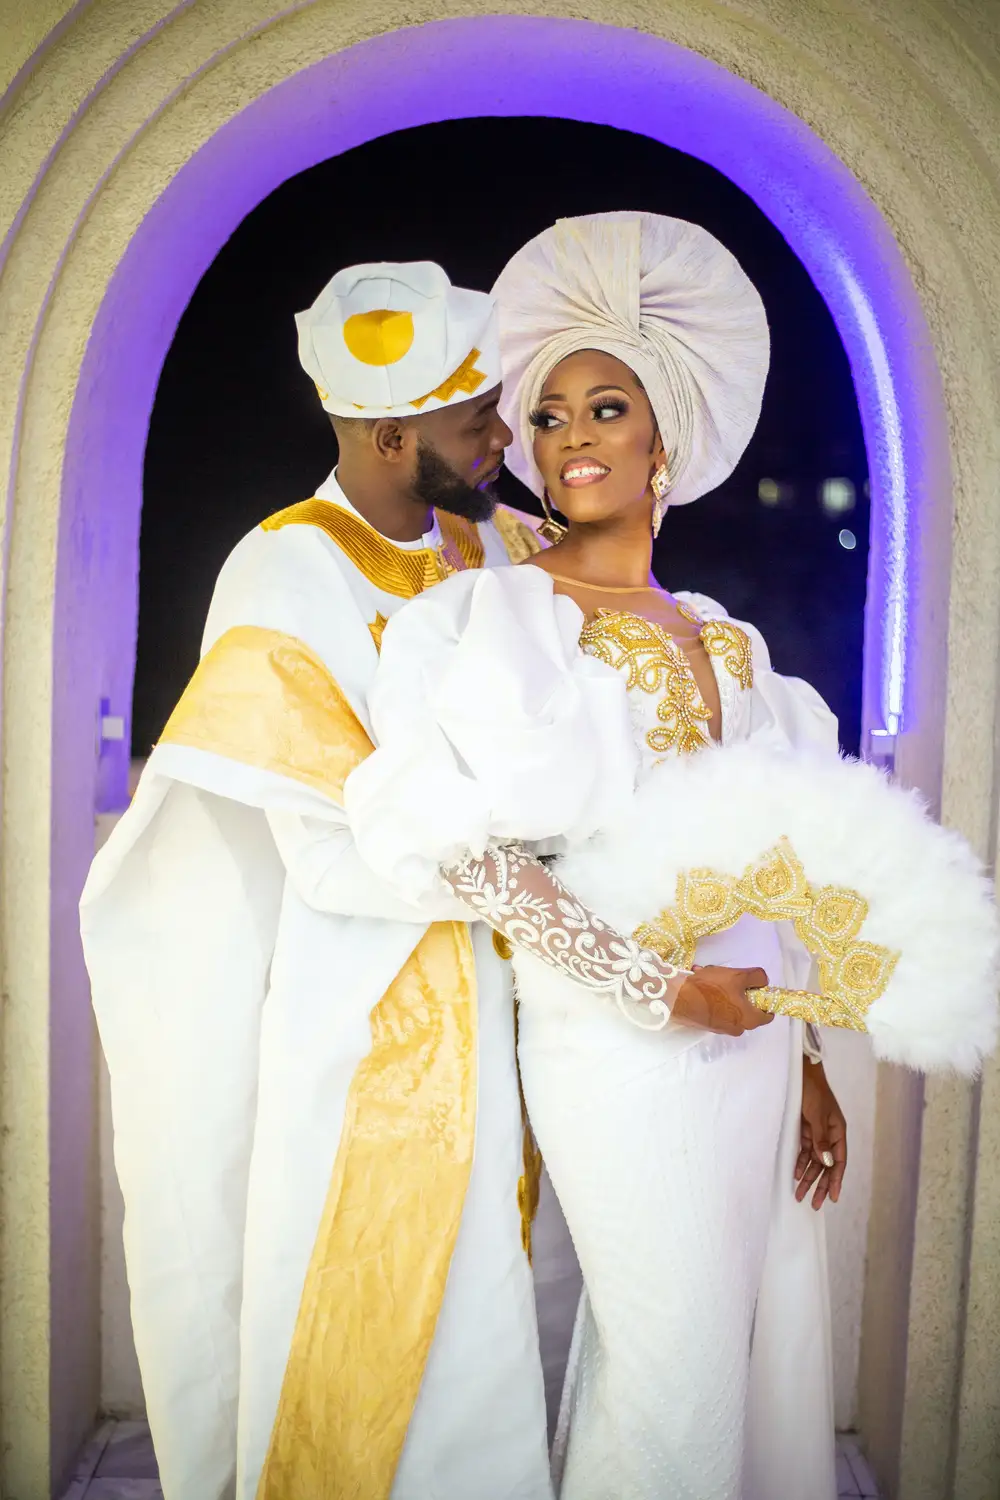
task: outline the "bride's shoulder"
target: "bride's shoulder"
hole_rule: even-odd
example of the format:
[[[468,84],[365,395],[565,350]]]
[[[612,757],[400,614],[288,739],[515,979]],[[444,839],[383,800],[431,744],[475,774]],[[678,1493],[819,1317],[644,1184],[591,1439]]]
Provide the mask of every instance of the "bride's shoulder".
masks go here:
[[[728,623],[745,634],[751,643],[754,667],[758,671],[768,670],[772,667],[769,650],[762,633],[750,622],[732,617],[728,611],[721,603],[701,593],[689,591],[676,591],[673,597],[700,620],[707,622],[718,621]]]
[[[705,622],[715,621],[726,622],[742,632],[751,642],[754,680],[759,714],[755,734],[762,738],[766,732],[777,732],[786,743],[836,754],[838,750],[838,721],[818,692],[808,682],[773,671],[767,644],[758,629],[748,622],[734,619],[722,605],[702,594],[683,592],[674,594],[675,599]]]

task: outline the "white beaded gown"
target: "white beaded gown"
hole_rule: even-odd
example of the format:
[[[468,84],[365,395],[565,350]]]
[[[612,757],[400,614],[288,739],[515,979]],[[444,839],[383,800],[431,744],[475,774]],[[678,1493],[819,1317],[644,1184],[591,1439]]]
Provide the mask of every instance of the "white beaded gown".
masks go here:
[[[821,1223],[792,1196],[801,1090],[801,1028],[783,1017],[737,1040],[678,1027],[648,1033],[628,1025],[601,997],[581,991],[565,1004],[550,999],[521,1004],[519,1022],[522,1083],[533,1128],[577,1251],[586,1291],[579,1311],[554,1453],[554,1475],[560,1500],[829,1500],[835,1493],[825,1270]],[[638,616],[606,611],[586,625],[582,648],[626,675],[631,720],[645,773],[665,756],[696,752],[707,743],[706,712],[684,650]],[[723,743],[748,736],[755,714],[751,640],[709,600],[679,596],[706,621],[702,634],[720,689]],[[764,968],[773,983],[782,983],[787,962],[775,927],[744,916],[732,930],[701,941],[696,962]]]

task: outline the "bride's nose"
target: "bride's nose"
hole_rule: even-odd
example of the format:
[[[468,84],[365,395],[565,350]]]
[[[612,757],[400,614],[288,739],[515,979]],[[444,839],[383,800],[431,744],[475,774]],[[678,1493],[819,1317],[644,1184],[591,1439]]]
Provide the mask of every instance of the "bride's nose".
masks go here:
[[[587,418],[590,414],[581,412],[573,415],[564,428],[562,438],[562,446],[566,449],[577,449],[593,445],[594,440],[592,431],[588,427]]]

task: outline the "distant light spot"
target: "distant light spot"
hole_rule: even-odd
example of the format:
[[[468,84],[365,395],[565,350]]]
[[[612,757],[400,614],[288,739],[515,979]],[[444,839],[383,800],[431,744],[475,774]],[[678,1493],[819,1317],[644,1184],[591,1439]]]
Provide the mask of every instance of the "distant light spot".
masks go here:
[[[856,491],[853,482],[846,478],[828,478],[820,485],[820,500],[824,512],[829,515],[843,514],[852,510],[856,502]]]
[[[792,503],[794,499],[794,488],[791,484],[779,482],[771,478],[764,478],[759,481],[758,488],[758,497],[761,504],[771,508]]]

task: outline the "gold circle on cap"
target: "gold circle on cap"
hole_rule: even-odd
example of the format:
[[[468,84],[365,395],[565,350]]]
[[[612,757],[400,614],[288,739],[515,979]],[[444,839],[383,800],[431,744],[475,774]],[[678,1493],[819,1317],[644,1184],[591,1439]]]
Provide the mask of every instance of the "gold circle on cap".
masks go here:
[[[378,309],[350,316],[343,325],[344,341],[350,353],[360,362],[374,366],[388,366],[400,360],[409,350],[413,342],[414,330],[412,314],[408,311],[396,311]]]

